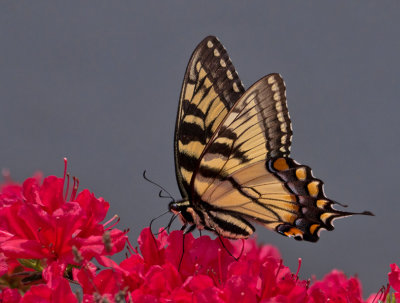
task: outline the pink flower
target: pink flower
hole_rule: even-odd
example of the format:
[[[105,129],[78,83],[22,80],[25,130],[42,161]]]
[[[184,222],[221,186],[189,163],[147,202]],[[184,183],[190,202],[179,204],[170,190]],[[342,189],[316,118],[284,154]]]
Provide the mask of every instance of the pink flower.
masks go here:
[[[358,279],[354,277],[348,279],[341,271],[333,270],[330,274],[326,275],[322,281],[319,281],[313,284],[308,291],[309,295],[309,302],[316,303],[321,303],[326,302],[329,298],[329,302],[336,303],[355,303],[364,302],[361,296],[361,285]]]
[[[309,281],[301,280],[284,265],[276,248],[266,245],[258,247],[254,238],[243,241],[233,241],[223,240],[223,247],[220,239],[211,240],[209,236],[203,236],[196,239],[191,234],[187,234],[184,241],[185,247],[183,251],[182,231],[175,231],[168,235],[162,231],[156,239],[147,227],[142,232],[138,241],[140,247],[141,255],[133,249],[132,255],[123,261],[119,265],[103,257],[99,261],[102,265],[114,269],[103,274],[108,278],[102,280],[113,281],[120,286],[120,290],[124,290],[125,299],[135,302],[233,302],[250,303],[263,302],[296,303],[311,302],[316,303],[329,301],[334,303],[349,302],[362,302],[360,283],[356,277],[348,278],[336,269],[322,280],[309,287]],[[81,269],[79,273],[81,284],[86,286],[88,294],[92,293],[91,285],[97,285],[97,289],[106,289],[99,281],[101,276],[92,271]],[[118,288],[100,292],[102,297],[113,298],[117,293]],[[232,256],[241,257],[236,261]]]
[[[0,207],[8,206],[12,204],[16,201],[21,201],[25,198],[23,198],[23,194],[21,190],[21,184],[17,183],[18,182],[13,181],[8,170],[3,170],[3,177],[6,181],[4,183],[0,184]],[[42,173],[38,172],[37,171],[32,178],[38,181],[39,183],[42,179]]]
[[[245,241],[229,241],[225,239],[223,247],[219,239],[213,240],[206,235],[195,239],[192,234],[186,234],[185,239],[185,249],[183,250],[182,232],[174,231],[169,235],[165,232],[160,233],[157,239],[151,234],[150,229],[146,228],[142,232],[138,240],[142,256],[134,253],[117,267],[110,265],[116,272],[120,273],[122,278],[121,287],[127,290],[127,295],[135,302],[235,302],[239,300],[244,303],[261,302],[273,302],[272,298],[278,302],[305,302],[307,294],[306,281],[299,280],[297,276],[290,273],[289,269],[282,264],[278,251],[273,246],[264,246],[258,247],[254,239],[249,239]],[[236,261],[231,255],[241,257]]]
[[[78,194],[78,181],[74,178],[73,190],[69,193],[69,179],[64,174],[64,179],[53,176],[46,177],[41,183],[39,178],[29,178],[21,185],[9,182],[1,187],[0,198],[0,274],[13,272],[12,268],[22,264],[25,268],[24,270],[40,272],[54,262],[63,266],[72,265],[80,265],[84,261],[88,261],[95,257],[114,254],[123,249],[127,238],[125,232],[104,225],[99,222],[104,220],[110,204],[102,198],[97,198],[86,189]],[[67,188],[64,193],[65,181],[67,181]],[[65,273],[61,272],[58,274],[62,277]],[[60,282],[61,288],[64,282]]]
[[[22,297],[18,290],[16,289],[12,289],[9,288],[2,290],[0,294],[0,302],[5,303],[19,303]]]
[[[32,286],[29,291],[25,294],[19,302],[22,303],[35,303],[39,302],[44,303],[78,303],[78,299],[72,291],[68,281],[65,279],[60,277],[56,277],[52,282],[52,283],[36,285]]]
[[[400,303],[400,268],[395,264],[391,264],[390,267],[391,267],[391,271],[388,275],[388,278],[390,286],[395,290],[395,297]]]
[[[83,294],[83,302],[99,302],[100,298],[109,302],[113,302],[116,297],[120,296],[124,297],[123,288],[122,274],[120,272],[113,269],[105,269],[96,274],[96,267],[92,263],[88,263],[88,264],[80,269],[74,269],[74,280],[78,282],[82,286]]]

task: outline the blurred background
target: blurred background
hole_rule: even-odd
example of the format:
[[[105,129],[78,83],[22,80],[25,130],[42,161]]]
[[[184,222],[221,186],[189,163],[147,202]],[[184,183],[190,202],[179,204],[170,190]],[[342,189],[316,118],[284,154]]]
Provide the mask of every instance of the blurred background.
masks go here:
[[[158,198],[158,189],[141,178],[145,168],[149,177],[169,190],[176,199],[180,198],[175,176],[173,157],[173,138],[178,99],[186,65],[194,48],[207,34],[217,35],[226,48],[246,88],[268,73],[279,72],[286,81],[288,102],[294,130],[292,158],[313,168],[315,176],[324,180],[327,196],[348,205],[351,211],[371,210],[376,217],[357,216],[336,221],[334,232],[322,232],[320,241],[316,243],[299,242],[258,227],[258,241],[278,246],[286,264],[295,272],[299,256],[304,260],[299,276],[305,279],[315,274],[319,279],[335,267],[350,275],[357,274],[363,283],[365,297],[387,283],[388,264],[400,261],[400,249],[398,229],[400,202],[396,193],[399,189],[400,71],[400,1],[301,1],[296,2],[256,1],[249,3],[234,1],[142,1],[80,1],[56,2],[50,1],[4,1],[0,3],[0,168],[8,168],[15,180],[22,181],[40,169],[45,175],[54,174],[62,177],[65,157],[69,160],[68,172],[80,178],[80,189],[87,188],[111,202],[109,217],[116,213],[121,217],[120,228],[131,228],[130,239],[134,244],[139,233],[152,219],[167,210],[168,200]],[[166,225],[169,215],[157,220],[155,227]]]

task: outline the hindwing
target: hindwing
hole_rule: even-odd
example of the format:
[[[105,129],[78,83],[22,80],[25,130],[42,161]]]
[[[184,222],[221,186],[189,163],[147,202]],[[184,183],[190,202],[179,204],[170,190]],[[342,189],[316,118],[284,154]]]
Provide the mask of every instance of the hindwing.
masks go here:
[[[323,191],[323,182],[313,176],[309,167],[297,163],[288,157],[292,133],[291,124],[286,103],[284,82],[279,74],[271,74],[256,82],[235,104],[217,129],[201,155],[199,164],[192,179],[193,205],[200,212],[203,219],[202,225],[225,237],[232,238],[247,238],[254,230],[250,222],[254,221],[285,236],[291,236],[298,240],[318,241],[320,229],[333,230],[332,219],[348,216],[355,213],[339,211],[332,207],[335,202],[327,198]]]
[[[192,178],[193,172],[198,165],[200,156],[204,148],[221,122],[235,103],[244,92],[245,90],[225,49],[215,36],[208,36],[197,47],[193,53],[187,67],[183,82],[179,104],[175,130],[174,148],[176,173],[179,186],[181,193],[184,198],[190,198],[190,181]]]
[[[313,176],[311,170],[308,166],[300,165],[290,158],[278,157],[253,163],[234,172],[228,176],[216,179],[200,197],[202,211],[207,214],[205,218],[209,221],[205,224],[210,226],[219,234],[229,238],[247,238],[254,230],[249,221],[254,221],[285,236],[293,237],[297,240],[304,240],[313,242],[317,241],[321,230],[333,230],[333,219],[352,215],[357,213],[340,211],[333,208],[336,203],[325,196],[323,188],[323,182]],[[373,215],[369,212],[363,212],[364,215]]]

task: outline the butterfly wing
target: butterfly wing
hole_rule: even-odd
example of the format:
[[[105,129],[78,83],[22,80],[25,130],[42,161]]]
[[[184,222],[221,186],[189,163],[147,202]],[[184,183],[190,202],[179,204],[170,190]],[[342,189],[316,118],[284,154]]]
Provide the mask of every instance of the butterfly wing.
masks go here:
[[[203,214],[205,226],[223,236],[230,238],[247,238],[254,230],[249,221],[255,221],[286,236],[293,236],[297,240],[318,241],[320,229],[333,230],[332,219],[353,214],[336,210],[331,207],[335,203],[324,195],[322,181],[314,178],[309,167],[301,165],[288,157],[292,133],[286,102],[284,82],[278,74],[271,74],[256,82],[236,103],[216,131],[202,154],[200,163],[192,180],[192,188],[195,199],[194,204]]]
[[[245,90],[226,51],[217,38],[213,36],[208,36],[195,49],[188,64],[184,78],[180,99],[175,130],[174,149],[176,174],[180,190],[183,198],[190,198],[190,181],[192,178],[193,172],[198,165],[200,156],[204,148],[209,141],[218,126],[238,99],[243,94]]]
[[[279,74],[271,74],[257,81],[235,104],[229,113],[217,128],[207,146],[203,151],[195,176],[192,180],[193,189],[197,195],[202,196],[215,180],[224,178],[248,165],[274,157],[285,157],[289,155],[292,133],[291,124],[286,103],[285,85]]]

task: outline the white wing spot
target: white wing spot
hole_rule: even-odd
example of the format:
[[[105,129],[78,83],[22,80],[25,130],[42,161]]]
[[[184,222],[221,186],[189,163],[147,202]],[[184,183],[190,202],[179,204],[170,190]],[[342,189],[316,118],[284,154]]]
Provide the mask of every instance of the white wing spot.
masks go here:
[[[276,101],[275,107],[278,112],[282,112],[283,111],[282,102],[278,101],[277,103]]]
[[[210,41],[208,41],[207,44],[208,48],[212,48],[214,46],[212,42]]]
[[[221,59],[220,60],[220,64],[222,67],[226,67],[226,63],[225,60]]]
[[[228,79],[233,80],[233,76],[231,71],[229,70],[228,69],[226,73],[228,78]]]
[[[277,118],[279,122],[285,122],[284,116],[282,112],[280,112],[277,114]]]
[[[274,76],[270,76],[268,79],[268,84],[272,85],[272,84],[276,82],[276,81]]]
[[[239,91],[240,93],[240,91],[236,82],[234,82],[233,85],[233,90],[238,93]]]
[[[271,88],[273,92],[274,91],[275,92],[279,90],[278,84],[276,83],[274,83]]]
[[[285,122],[281,123],[280,128],[281,131],[285,133],[287,133],[287,124],[288,123]]]
[[[199,60],[196,64],[196,71],[199,72],[200,72],[200,70],[202,66],[200,61]]]
[[[220,56],[220,52],[216,49],[214,49],[214,56],[219,57]]]
[[[276,101],[280,101],[281,99],[280,94],[281,93],[277,92],[273,95],[273,99]]]
[[[287,135],[286,134],[282,136],[281,139],[281,144],[285,144],[286,143]]]

